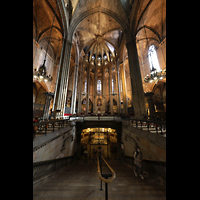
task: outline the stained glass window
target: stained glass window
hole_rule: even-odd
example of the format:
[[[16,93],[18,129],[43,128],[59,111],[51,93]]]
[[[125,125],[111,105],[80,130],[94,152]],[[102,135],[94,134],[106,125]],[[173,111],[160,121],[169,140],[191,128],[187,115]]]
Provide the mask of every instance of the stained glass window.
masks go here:
[[[101,91],[101,80],[98,80],[97,83],[97,91]]]
[[[155,48],[154,44],[153,46],[152,44],[149,48],[148,53],[149,60],[151,72],[152,71],[155,69],[158,71],[160,70],[159,62],[158,61],[157,54]]]
[[[85,79],[85,94],[87,90],[87,79]]]
[[[114,93],[114,80],[112,78],[112,93]]]

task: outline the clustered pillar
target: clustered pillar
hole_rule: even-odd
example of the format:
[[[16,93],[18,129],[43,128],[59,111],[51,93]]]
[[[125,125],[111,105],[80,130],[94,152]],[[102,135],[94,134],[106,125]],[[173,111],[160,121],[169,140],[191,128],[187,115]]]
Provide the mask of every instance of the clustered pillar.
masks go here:
[[[138,58],[137,50],[135,41],[133,40],[129,42],[126,45],[128,51],[129,65],[131,82],[132,90],[132,100],[133,104],[134,112],[135,117],[140,118],[144,117],[146,115],[146,111],[144,94],[140,69]]]
[[[54,113],[56,110],[60,112],[57,112],[56,114],[56,118],[63,118],[64,114],[66,98],[67,94],[67,89],[69,76],[70,62],[71,50],[72,44],[70,41],[66,40],[67,41],[63,43],[64,47],[63,48],[63,53],[61,57],[60,64],[60,70],[59,77],[57,81],[56,92],[56,96],[54,99]]]

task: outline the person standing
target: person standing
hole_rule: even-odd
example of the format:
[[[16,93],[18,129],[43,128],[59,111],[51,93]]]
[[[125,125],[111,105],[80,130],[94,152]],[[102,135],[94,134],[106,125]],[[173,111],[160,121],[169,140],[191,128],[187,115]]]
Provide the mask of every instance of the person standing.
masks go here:
[[[143,171],[142,158],[143,160],[142,155],[142,153],[139,147],[137,147],[136,151],[133,153],[134,163],[136,166],[134,170],[134,173],[137,178],[137,174],[138,170],[140,171],[140,175],[141,179],[144,179],[143,175]]]

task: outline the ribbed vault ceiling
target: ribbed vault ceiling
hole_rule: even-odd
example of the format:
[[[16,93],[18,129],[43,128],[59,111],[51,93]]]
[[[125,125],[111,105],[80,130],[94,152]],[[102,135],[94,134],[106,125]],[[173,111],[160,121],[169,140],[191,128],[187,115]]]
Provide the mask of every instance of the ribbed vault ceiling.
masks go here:
[[[122,33],[120,25],[112,18],[104,13],[98,12],[84,19],[78,26],[76,30],[76,32],[79,36],[80,46],[80,50],[83,50],[86,56],[86,61],[92,63],[90,64],[101,66],[101,65],[105,65],[109,62],[112,62],[114,57],[115,57],[119,46],[119,37],[120,39]]]

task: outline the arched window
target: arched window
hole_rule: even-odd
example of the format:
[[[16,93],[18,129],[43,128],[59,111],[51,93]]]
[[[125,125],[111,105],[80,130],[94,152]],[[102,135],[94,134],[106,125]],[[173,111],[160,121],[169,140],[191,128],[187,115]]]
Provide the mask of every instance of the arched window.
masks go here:
[[[112,93],[114,93],[114,80],[112,78]]]
[[[97,90],[100,91],[101,91],[101,80],[98,80],[97,83]]]
[[[101,92],[101,80],[98,80],[97,83],[97,94],[100,94]]]
[[[86,94],[87,90],[87,79],[85,79],[85,89],[84,87],[85,91],[84,91]]]
[[[158,60],[157,55],[155,48],[155,47],[156,46],[152,45],[149,47],[148,54],[150,66],[151,71],[154,71],[156,69],[158,71],[160,71],[160,68]]]

